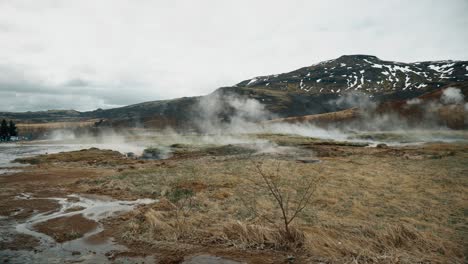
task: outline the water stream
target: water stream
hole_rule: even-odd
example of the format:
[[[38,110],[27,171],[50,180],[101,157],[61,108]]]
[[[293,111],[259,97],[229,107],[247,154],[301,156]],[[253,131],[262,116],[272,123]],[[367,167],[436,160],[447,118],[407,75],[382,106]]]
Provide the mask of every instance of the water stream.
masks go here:
[[[111,262],[108,258],[109,253],[128,250],[123,246],[116,244],[111,238],[107,239],[98,243],[92,243],[87,240],[92,236],[97,234],[103,230],[102,224],[99,221],[118,214],[132,210],[138,205],[142,205],[157,202],[156,200],[148,199],[140,199],[133,201],[128,201],[114,200],[108,197],[102,196],[94,196],[70,195],[64,198],[43,198],[58,201],[60,207],[59,211],[51,212],[37,213],[25,221],[20,223],[8,218],[4,218],[0,219],[1,237],[7,237],[16,234],[24,234],[32,236],[36,238],[40,241],[40,245],[33,251],[19,250],[15,251],[11,250],[0,250],[0,260],[8,259],[8,263],[122,263],[152,263],[154,260],[150,257],[145,258],[141,257],[137,258],[120,258]],[[84,235],[83,237],[62,243],[58,243],[52,238],[47,235],[34,230],[34,226],[52,219],[71,216],[79,214],[88,219],[98,222],[98,227]],[[17,199],[33,199],[25,194],[17,196]],[[70,211],[71,207],[79,210]]]

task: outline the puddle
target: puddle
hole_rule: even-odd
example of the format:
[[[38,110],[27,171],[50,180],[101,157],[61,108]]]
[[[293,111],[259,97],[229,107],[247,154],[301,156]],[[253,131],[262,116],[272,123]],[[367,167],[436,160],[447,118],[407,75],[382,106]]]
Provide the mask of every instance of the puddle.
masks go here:
[[[20,172],[23,170],[15,169],[6,168],[4,169],[5,168],[0,168],[0,176],[3,176],[16,173]]]
[[[132,145],[126,144],[115,144],[93,143],[83,143],[77,142],[73,143],[69,143],[57,141],[33,141],[29,142],[7,143],[0,143],[0,169],[12,169],[12,167],[17,167],[30,166],[27,164],[12,163],[15,159],[29,157],[44,154],[48,154],[86,149],[93,147],[101,149],[110,149],[118,151],[122,153],[130,152],[141,154],[146,144],[145,142],[136,142]]]
[[[112,256],[114,252],[127,251],[126,247],[117,244],[110,238],[97,242],[88,242],[89,238],[101,232],[103,228],[99,221],[108,217],[132,210],[138,205],[149,204],[158,201],[150,199],[140,199],[133,201],[124,201],[114,200],[108,197],[89,195],[70,195],[65,198],[43,198],[57,201],[61,206],[59,211],[53,212],[47,212],[36,214],[24,222],[20,223],[16,223],[10,219],[0,218],[0,236],[3,238],[11,237],[16,234],[24,234],[32,236],[40,241],[40,245],[32,251],[22,250],[0,250],[0,260],[9,263],[154,263],[153,257],[119,257],[110,261],[108,256]],[[54,239],[47,235],[34,230],[34,226],[52,219],[74,216],[72,215],[81,215],[90,220],[98,222],[98,227],[87,233],[85,233],[83,237],[62,243],[57,243]],[[30,199],[31,197],[27,194],[19,194],[16,199]]]

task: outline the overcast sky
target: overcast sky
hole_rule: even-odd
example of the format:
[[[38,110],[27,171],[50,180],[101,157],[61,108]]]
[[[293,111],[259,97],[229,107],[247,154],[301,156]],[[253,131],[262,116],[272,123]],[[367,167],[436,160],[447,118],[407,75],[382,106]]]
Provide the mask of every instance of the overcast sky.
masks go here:
[[[88,110],[126,105],[146,101],[207,94],[219,87],[232,85],[255,76],[286,72],[324,60],[338,57],[344,54],[370,54],[386,59],[406,62],[443,59],[468,60],[468,0],[428,0],[405,0],[320,1],[308,0],[302,1],[208,0],[196,1],[102,0],[76,1],[54,0],[28,1],[0,0],[0,111],[18,111],[60,109]]]

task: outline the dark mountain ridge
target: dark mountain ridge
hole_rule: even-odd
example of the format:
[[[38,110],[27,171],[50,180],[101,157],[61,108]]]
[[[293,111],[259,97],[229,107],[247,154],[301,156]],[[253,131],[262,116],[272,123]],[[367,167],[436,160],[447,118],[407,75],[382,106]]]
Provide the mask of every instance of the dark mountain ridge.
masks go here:
[[[150,127],[179,126],[189,125],[194,118],[198,116],[200,100],[218,100],[227,107],[218,114],[224,118],[230,115],[234,110],[229,108],[227,101],[233,96],[254,99],[264,105],[265,109],[279,117],[289,117],[326,113],[345,109],[330,102],[350,93],[358,93],[366,96],[375,101],[384,102],[414,98],[448,85],[468,82],[468,61],[432,61],[407,63],[384,61],[374,56],[366,55],[346,55],[335,59],[322,62],[287,73],[255,77],[241,82],[234,86],[219,88],[209,95],[147,102],[111,109],[82,112],[67,110],[15,113],[4,112],[0,114],[0,118],[7,118],[22,121],[40,122],[80,120],[87,119],[105,119],[107,124],[134,125],[141,125]]]

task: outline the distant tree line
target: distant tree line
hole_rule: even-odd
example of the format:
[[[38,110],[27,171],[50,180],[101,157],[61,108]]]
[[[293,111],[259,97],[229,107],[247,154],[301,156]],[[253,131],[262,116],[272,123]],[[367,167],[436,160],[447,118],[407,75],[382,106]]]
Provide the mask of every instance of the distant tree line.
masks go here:
[[[17,137],[18,135],[18,131],[15,123],[11,120],[8,122],[4,119],[3,119],[0,126],[0,141],[10,141],[11,139],[11,137]]]

